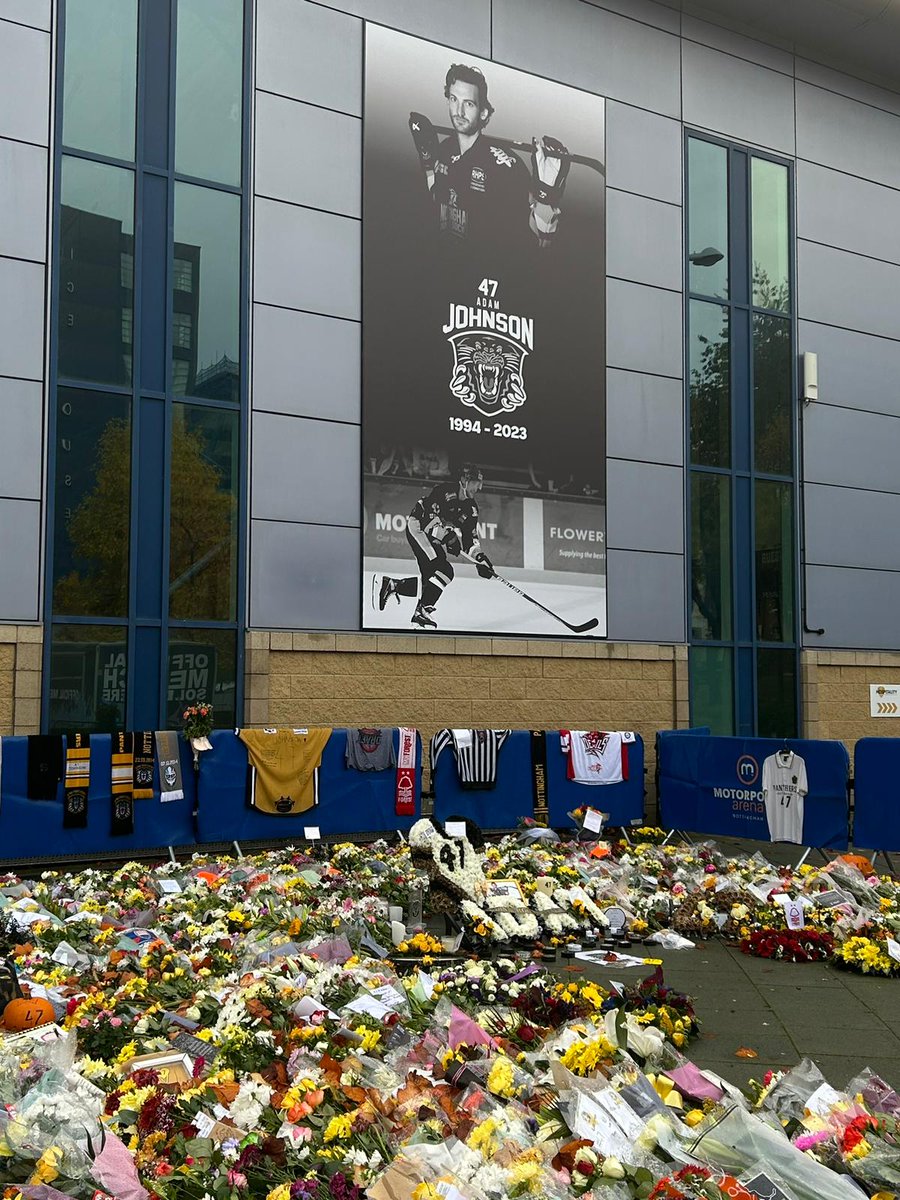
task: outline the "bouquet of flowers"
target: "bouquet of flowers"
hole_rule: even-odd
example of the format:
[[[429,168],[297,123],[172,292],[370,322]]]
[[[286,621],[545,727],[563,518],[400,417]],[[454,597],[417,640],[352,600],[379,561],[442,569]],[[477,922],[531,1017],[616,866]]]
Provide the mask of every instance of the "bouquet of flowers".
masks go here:
[[[189,705],[183,712],[182,716],[184,723],[183,731],[186,738],[191,741],[208,737],[213,728],[213,705],[206,703]]]
[[[834,939],[831,934],[812,928],[804,928],[796,931],[764,928],[752,933],[741,941],[741,948],[744,953],[768,959],[777,959],[795,963],[824,961],[832,956],[834,949]]]

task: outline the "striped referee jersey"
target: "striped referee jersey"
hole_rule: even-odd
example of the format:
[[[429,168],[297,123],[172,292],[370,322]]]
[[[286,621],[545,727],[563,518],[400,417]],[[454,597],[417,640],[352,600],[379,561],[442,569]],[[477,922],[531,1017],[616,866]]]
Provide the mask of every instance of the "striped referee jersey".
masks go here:
[[[487,790],[495,787],[499,752],[510,735],[510,730],[443,729],[437,732],[429,742],[432,772],[441,754],[449,745],[452,749],[461,786],[465,790]]]

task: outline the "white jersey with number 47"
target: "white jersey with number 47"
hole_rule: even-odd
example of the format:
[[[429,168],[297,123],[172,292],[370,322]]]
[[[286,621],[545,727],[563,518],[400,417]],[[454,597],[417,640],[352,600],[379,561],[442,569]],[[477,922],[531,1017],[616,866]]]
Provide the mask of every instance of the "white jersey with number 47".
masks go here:
[[[783,841],[802,844],[804,797],[808,791],[807,774],[804,760],[791,750],[780,750],[763,762],[762,785],[766,814],[771,842]]]

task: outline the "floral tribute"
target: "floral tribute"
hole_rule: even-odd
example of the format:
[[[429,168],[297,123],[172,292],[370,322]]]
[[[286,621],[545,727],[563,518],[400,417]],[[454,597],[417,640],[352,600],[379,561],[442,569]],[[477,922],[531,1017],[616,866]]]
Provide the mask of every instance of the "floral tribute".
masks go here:
[[[304,854],[290,847],[244,859],[196,856],[187,862],[46,873],[36,881],[0,876],[0,939],[27,997],[48,1000],[56,1020],[24,1032],[0,1031],[0,1197],[10,1200],[384,1200],[499,1200],[506,1197],[603,1197],[613,1200],[748,1200],[762,1162],[790,1200],[852,1200],[900,1188],[900,1096],[870,1071],[837,1093],[807,1063],[755,1085],[746,1095],[685,1059],[700,1025],[692,1002],[652,969],[610,991],[555,957],[609,938],[608,909],[614,908],[635,961],[654,965],[634,943],[670,934],[684,905],[700,932],[790,948],[776,896],[804,897],[807,926],[794,938],[808,953],[831,953],[848,967],[888,974],[898,925],[898,887],[849,863],[790,873],[759,859],[727,859],[712,846],[672,847],[652,834],[636,844],[612,843],[601,859],[586,844],[505,840],[477,848],[470,837],[450,839],[427,820],[412,828],[409,845],[343,843]],[[463,927],[462,953],[446,953],[446,940],[410,918],[411,897],[424,889],[425,913],[455,911]]]

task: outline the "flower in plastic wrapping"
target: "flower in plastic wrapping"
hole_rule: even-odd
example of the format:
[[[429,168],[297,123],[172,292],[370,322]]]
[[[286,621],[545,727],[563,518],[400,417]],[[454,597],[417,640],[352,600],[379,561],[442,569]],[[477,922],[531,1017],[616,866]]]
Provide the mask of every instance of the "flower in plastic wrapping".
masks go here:
[[[666,1037],[662,1030],[653,1026],[641,1026],[633,1014],[625,1014],[626,1048],[646,1060],[661,1049]],[[604,1025],[607,1036],[611,1043],[615,1043],[617,1036],[616,1020],[619,1010],[611,1009],[604,1015]]]

